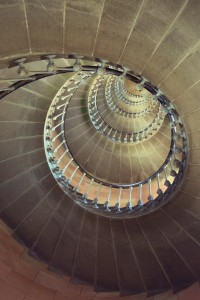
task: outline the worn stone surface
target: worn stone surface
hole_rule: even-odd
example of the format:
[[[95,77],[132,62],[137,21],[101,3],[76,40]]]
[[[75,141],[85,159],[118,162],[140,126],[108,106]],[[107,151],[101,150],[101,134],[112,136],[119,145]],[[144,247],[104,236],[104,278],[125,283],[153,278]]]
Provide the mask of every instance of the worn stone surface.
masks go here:
[[[126,46],[121,58],[120,63],[128,66],[129,64],[136,72],[140,73],[149,61],[153,53],[158,46],[160,42],[163,38],[180,9],[183,3],[181,0],[177,1],[159,1],[151,0],[149,1],[145,1],[142,7],[135,25]]]
[[[41,52],[50,53],[54,52],[61,53],[63,52],[63,18],[64,2],[61,0],[51,1],[41,0],[43,1],[26,0],[25,3],[27,15],[27,19],[30,37],[31,49],[34,52]]]
[[[137,0],[132,1],[128,0],[123,1],[109,0],[110,1],[105,1],[104,8],[99,28],[97,35],[97,40],[95,46],[94,56],[110,59],[112,61],[118,61],[123,50],[125,44],[133,26],[140,6],[142,2]]]
[[[99,1],[93,0],[88,0],[74,1],[66,0],[65,18],[64,41],[64,46],[65,52],[72,53],[76,53],[83,54],[91,56],[93,52],[94,44],[98,28],[98,24],[101,13],[103,2],[103,0]]]
[[[3,57],[19,53],[29,53],[30,49],[29,47],[28,34],[26,24],[25,14],[23,2],[22,0],[12,0],[10,1],[6,1],[0,2],[0,28],[1,42],[0,53],[1,57]]]
[[[192,112],[200,108],[200,102],[198,97],[200,89],[200,82],[199,82],[195,84],[190,88],[185,90],[186,91],[181,91],[180,95],[174,99],[173,103],[177,108],[181,117]]]
[[[199,41],[199,34],[197,29],[200,25],[199,15],[200,3],[194,0],[188,2],[184,10],[174,24],[170,31],[154,53],[150,61],[143,71],[143,75],[149,78],[157,85],[168,75],[185,56],[189,54],[192,49]]]
[[[199,60],[200,56],[200,47],[198,46],[190,53],[188,55],[178,66],[167,78],[161,85],[161,89],[163,89],[167,90],[168,96],[172,98],[172,99],[176,97],[190,87],[198,82],[200,78],[199,71],[200,73],[200,68],[199,64],[195,63]],[[190,74],[189,76],[187,75]]]

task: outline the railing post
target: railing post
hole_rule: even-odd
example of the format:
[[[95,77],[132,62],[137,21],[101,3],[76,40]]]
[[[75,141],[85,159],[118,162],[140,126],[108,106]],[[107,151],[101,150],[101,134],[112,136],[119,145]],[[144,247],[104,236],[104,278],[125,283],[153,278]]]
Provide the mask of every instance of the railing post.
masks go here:
[[[151,177],[148,182],[149,193],[148,200],[150,201],[154,200],[152,193],[151,179]]]
[[[110,199],[112,190],[112,187],[110,187],[108,193],[107,199],[105,203],[105,211],[109,212],[110,211],[111,211],[109,207],[110,203]]]
[[[64,169],[61,170],[61,174],[64,174],[70,164],[73,160],[73,158],[71,158],[68,162],[64,168]]]
[[[91,178],[89,185],[85,193],[82,197],[84,199],[84,203],[87,203],[87,200],[90,189],[94,180],[94,178]]]
[[[68,185],[72,182],[71,181],[73,178],[76,172],[79,168],[79,166],[77,166],[73,172],[70,177],[66,182],[67,186]]]
[[[119,191],[118,200],[116,205],[117,211],[117,213],[120,213],[121,211],[121,197],[122,189],[120,186]]]
[[[165,165],[163,169],[164,171],[165,180],[164,185],[167,187],[171,186],[171,184],[167,177],[167,170],[166,172],[167,165]]]
[[[83,174],[79,182],[77,187],[75,188],[74,189],[75,192],[78,192],[81,184],[83,180],[86,175],[86,173],[83,173]]]
[[[58,160],[57,159],[57,164],[60,163],[60,162],[63,158],[69,151],[69,149],[66,149]]]
[[[100,192],[102,185],[102,183],[100,183],[99,186],[96,197],[95,199],[94,197],[93,204],[94,202],[93,206],[94,208],[98,208],[98,200]]]
[[[163,192],[161,188],[160,187],[160,173],[157,173],[157,182],[158,186],[157,193],[159,195],[163,194]]]
[[[140,192],[138,204],[139,206],[143,206],[142,193],[142,186],[144,185],[140,184]]]
[[[52,140],[53,143],[58,137],[64,133],[64,130],[63,130],[55,136]]]
[[[131,212],[132,210],[132,206],[133,208],[132,203],[132,192],[133,188],[132,185],[129,189],[129,200],[127,204],[127,208],[128,207]]]
[[[171,161],[171,157],[170,156],[169,162],[170,170],[170,174],[172,177],[176,177],[177,175],[176,171],[173,169]]]

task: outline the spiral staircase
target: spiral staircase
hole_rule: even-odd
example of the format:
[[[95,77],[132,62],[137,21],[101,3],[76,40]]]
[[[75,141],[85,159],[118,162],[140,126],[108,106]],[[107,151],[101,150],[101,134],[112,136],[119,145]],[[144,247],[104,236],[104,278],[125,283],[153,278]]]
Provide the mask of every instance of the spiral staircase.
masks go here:
[[[50,271],[71,277],[71,284],[92,285],[95,292],[119,292],[120,296],[143,294],[150,298],[169,290],[176,293],[199,281],[200,268],[199,199],[199,135],[198,68],[199,42],[195,34],[186,33],[185,28],[197,28],[199,3],[192,1],[176,2],[170,5],[161,3],[154,9],[164,16],[167,8],[166,30],[161,35],[165,41],[160,55],[158,50],[164,43],[153,40],[159,46],[150,54],[151,44],[143,53],[132,41],[139,41],[140,37],[136,30],[140,23],[135,23],[126,43],[122,38],[127,29],[122,26],[120,36],[116,45],[115,39],[104,32],[103,27],[117,31],[107,14],[115,10],[114,19],[131,21],[134,11],[136,20],[145,23],[145,12],[151,12],[147,19],[150,25],[154,14],[150,1],[138,1],[138,6],[128,2],[117,7],[108,0],[92,8],[91,3],[82,5],[84,15],[91,19],[89,29],[84,25],[95,43],[89,51],[90,38],[81,39],[81,27],[78,20],[76,26],[68,14],[64,18],[74,34],[71,40],[67,27],[65,33],[71,43],[60,51],[53,41],[48,51],[32,47],[29,54],[20,50],[20,46],[6,58],[2,51],[0,78],[0,218],[12,229],[12,237],[27,247],[30,256],[46,263]],[[185,41],[184,47],[177,50],[171,60],[164,63],[162,59],[170,56],[166,49],[170,49],[170,42],[177,33],[177,28],[189,39],[179,37],[181,42]],[[42,13],[38,4],[25,3],[26,22],[32,19],[28,9],[33,9],[36,15]],[[80,8],[69,1],[65,7],[78,18]],[[53,5],[45,11],[55,19],[58,12]],[[96,24],[97,14],[99,19],[97,36],[92,35],[92,25]],[[9,6],[4,8],[12,13],[14,6]],[[34,45],[32,32],[28,39]],[[138,54],[136,59],[131,53],[132,49]],[[149,37],[156,31],[149,29]],[[79,31],[79,38],[76,43],[76,35]],[[81,53],[67,55],[62,53]],[[117,47],[125,43],[124,48]],[[111,22],[109,27],[106,20]]]

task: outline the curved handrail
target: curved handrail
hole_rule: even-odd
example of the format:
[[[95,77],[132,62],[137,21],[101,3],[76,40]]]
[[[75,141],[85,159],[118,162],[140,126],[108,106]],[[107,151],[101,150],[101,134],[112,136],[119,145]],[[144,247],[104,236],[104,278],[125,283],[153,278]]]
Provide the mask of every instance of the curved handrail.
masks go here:
[[[127,104],[131,106],[140,106],[144,104],[148,100],[153,100],[152,96],[148,95],[150,96],[146,97],[145,102],[144,100],[142,101],[134,102],[126,98],[126,97],[121,91],[119,84],[119,80],[115,79],[114,85],[115,89],[115,92],[116,94],[120,99],[121,100],[126,104]],[[151,108],[155,105],[155,101],[151,101],[150,106],[149,104],[149,108]]]
[[[151,136],[153,131],[157,131],[162,123],[164,119],[163,113],[161,111],[161,105],[160,105],[157,113],[155,118],[154,119],[147,127],[142,130],[134,132],[127,132],[113,128],[103,119],[98,109],[97,104],[97,98],[98,88],[101,83],[104,79],[106,77],[102,76],[99,76],[99,75],[95,78],[95,82],[91,87],[89,91],[88,98],[88,110],[90,119],[92,123],[95,128],[109,139],[116,142],[127,143],[132,143],[144,140]]]
[[[142,181],[135,183],[119,185],[121,184],[112,184],[102,181],[87,173],[84,169],[79,166],[75,160],[70,152],[68,147],[63,148],[69,155],[70,159],[69,164],[73,162],[75,166],[75,168],[69,178],[65,178],[56,163],[52,150],[46,152],[49,158],[48,160],[51,165],[51,170],[53,167],[53,172],[60,184],[64,186],[68,191],[75,192],[78,196],[78,201],[85,204],[89,205],[94,205],[99,208],[101,204],[98,203],[98,199],[94,199],[92,200],[88,199],[88,193],[84,194],[80,194],[78,188],[71,186],[71,180],[77,170],[78,170],[83,174],[82,176],[89,178],[89,187],[92,188],[95,181],[98,185],[98,190],[103,186],[107,187],[111,192],[115,189],[119,190],[120,195],[124,189],[129,190],[132,194],[132,190],[139,186],[141,195],[144,185],[147,184],[150,192],[151,187],[153,181],[158,183],[158,188],[157,192],[159,197],[159,193],[162,193],[160,177],[161,176],[165,177],[165,182],[169,189],[172,184],[169,180],[168,175],[166,175],[166,168],[170,168],[170,176],[178,176],[178,170],[181,166],[181,162],[176,158],[175,152],[178,147],[176,141],[176,139],[178,136],[176,128],[176,117],[170,109],[168,109],[168,118],[170,119],[171,125],[172,138],[170,150],[166,159],[163,165],[153,174],[149,177]],[[121,199],[119,195],[117,202],[114,207],[109,205],[109,201],[104,203],[104,205],[102,206],[103,210],[112,211],[123,212],[126,207],[122,208],[120,202]],[[47,147],[51,148],[51,143],[48,141],[52,141],[50,134],[45,133],[49,138],[45,141],[48,145]],[[143,207],[142,199],[140,194],[139,204],[135,206]],[[52,116],[52,110],[50,110],[50,120],[55,119],[54,113]],[[153,197],[149,191],[149,195],[148,197],[149,201],[153,201]],[[129,200],[129,207],[128,209],[132,211],[133,207]],[[185,144],[181,149],[182,152],[185,152]],[[64,122],[64,115],[62,112],[62,125]],[[66,91],[66,89],[62,89],[62,91]],[[66,111],[67,106],[64,105]],[[63,124],[61,127],[63,132]],[[45,130],[50,130],[49,127]],[[55,112],[55,105],[53,109]],[[174,170],[173,164],[176,168]],[[61,97],[60,93],[58,97]],[[172,161],[173,156],[174,160]],[[54,127],[58,125],[54,125]]]
[[[155,108],[157,101],[154,101],[154,99],[152,96],[151,100],[151,104],[143,110],[142,110],[138,112],[132,112],[132,113],[124,111],[114,100],[112,96],[112,83],[114,80],[114,76],[112,77],[110,77],[106,84],[105,93],[106,100],[109,107],[112,111],[116,112],[120,115],[127,117],[132,118],[144,117],[145,116],[149,113]],[[116,94],[121,101],[123,96],[120,92],[118,92],[116,93]]]
[[[130,206],[121,208],[120,214],[121,213],[125,212],[127,216],[127,212],[131,213],[132,212],[136,215],[149,211],[160,205],[160,203],[165,203],[168,198],[176,185],[179,183],[182,177],[186,163],[187,157],[187,142],[185,133],[183,125],[175,110],[173,106],[170,102],[162,93],[162,92],[153,86],[147,80],[136,74],[132,72],[128,71],[126,75],[129,79],[137,83],[142,83],[145,88],[154,95],[161,104],[167,109],[171,123],[172,128],[179,127],[179,131],[177,129],[173,139],[175,142],[173,155],[176,156],[176,151],[181,153],[181,158],[182,156],[180,163],[176,162],[178,166],[176,174],[172,173],[174,177],[173,183],[172,181],[165,192],[164,190],[162,196],[162,201],[160,202],[161,198],[160,195],[151,201],[150,198],[148,203],[143,203],[143,205],[136,205],[134,208]],[[68,72],[74,72],[73,65],[69,67],[64,67],[53,72],[46,72],[40,73],[35,71],[31,71],[35,75],[24,78],[16,78],[12,84],[9,84],[7,88],[0,90],[0,99],[1,99],[10,93],[30,82],[30,80],[33,81],[50,76],[57,74],[60,74]],[[107,63],[105,69],[108,73],[117,75],[121,76],[123,72],[123,68],[118,66],[112,66]],[[116,210],[116,209],[107,210],[108,206],[105,202],[105,205],[101,206],[100,203],[98,208],[102,208],[100,210],[116,214]],[[84,66],[81,70],[97,72],[98,66]],[[87,204],[89,208],[91,203],[92,203],[91,209],[98,207],[92,206],[97,204],[94,199],[89,203]],[[67,185],[66,188],[66,192],[70,191],[71,186]],[[59,180],[62,178],[58,175],[57,179]],[[182,145],[181,146],[177,143],[181,141]],[[170,167],[170,161],[166,167]],[[171,158],[171,164],[174,164],[174,160],[173,162]],[[49,162],[52,168],[54,165]],[[119,213],[119,208],[118,206],[117,211]],[[44,137],[48,138],[48,134]],[[50,159],[52,157],[46,156]],[[48,145],[47,141],[44,142]],[[51,172],[55,175],[54,171]],[[171,171],[175,171],[172,168]],[[132,191],[130,186],[130,192]],[[79,201],[80,199],[75,200]]]
[[[141,103],[142,104],[146,102],[148,98],[149,97],[145,94],[134,94],[128,91],[125,85],[124,80],[120,79],[122,80],[118,80],[118,85],[119,89],[123,92],[121,93],[126,97],[130,97],[126,100],[132,100],[134,104],[135,100],[135,99],[140,98],[146,98],[140,101],[135,102],[137,103]]]

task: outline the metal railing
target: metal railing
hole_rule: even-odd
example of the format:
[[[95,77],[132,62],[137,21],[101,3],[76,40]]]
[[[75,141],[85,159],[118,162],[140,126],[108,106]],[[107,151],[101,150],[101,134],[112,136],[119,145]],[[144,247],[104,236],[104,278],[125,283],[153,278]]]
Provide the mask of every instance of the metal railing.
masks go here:
[[[69,103],[73,96],[73,92],[89,77],[100,69],[101,65],[98,61],[92,65],[81,65],[79,59],[69,57],[70,63],[68,67],[65,66],[57,68],[56,63],[56,56],[54,56],[54,60],[48,59],[47,69],[43,71],[32,71],[28,70],[24,61],[20,63],[14,62],[15,65],[19,65],[18,74],[20,78],[2,78],[2,81],[8,81],[8,86],[0,89],[0,99],[32,81],[35,81],[48,76],[70,72],[84,71],[88,74],[80,73],[76,73],[58,92],[51,105],[47,114],[44,131],[44,144],[47,160],[53,175],[56,179],[63,190],[68,194],[78,203],[86,208],[102,214],[108,214],[115,217],[120,216],[126,217],[131,216],[137,216],[153,210],[166,202],[172,196],[174,191],[182,179],[185,170],[187,159],[187,140],[183,124],[178,114],[170,101],[155,87],[146,79],[130,71],[126,71],[126,75],[128,79],[140,84],[152,94],[162,105],[167,112],[167,116],[171,129],[171,145],[169,152],[165,161],[156,172],[141,182],[135,182],[127,184],[113,184],[101,181],[89,174],[79,166],[73,157],[68,148],[64,133],[65,112]],[[107,73],[119,76],[123,75],[124,71],[123,67],[114,65],[107,62],[102,69]],[[34,61],[34,56],[32,56],[30,61]],[[85,61],[83,56],[80,61]]]
[[[105,98],[108,105],[110,109],[114,112],[118,113],[119,115],[131,118],[138,118],[147,116],[150,112],[154,110],[158,104],[159,104],[155,96],[148,97],[150,104],[144,110],[143,107],[140,111],[136,112],[128,112],[124,110],[124,109],[120,107],[116,100],[117,100],[113,95],[113,84],[115,81],[115,77],[117,76],[109,76],[109,77],[106,84],[105,91]],[[120,100],[124,99],[123,95],[121,94],[120,90],[117,90],[116,95]],[[147,101],[143,102],[146,103],[146,102]],[[130,104],[126,103],[127,104],[129,105]]]
[[[119,130],[113,127],[106,122],[101,115],[98,109],[97,102],[97,98],[98,90],[104,80],[106,75],[102,76],[101,75],[97,75],[89,91],[88,98],[88,110],[91,122],[96,129],[98,131],[109,139],[114,142],[127,143],[137,143],[147,139],[153,135],[161,126],[165,118],[166,112],[158,102],[159,106],[155,117],[151,123],[147,127],[142,130],[129,132]]]
[[[153,110],[157,102],[158,101],[154,101],[155,99],[152,95],[148,95],[145,99],[146,100],[134,102],[130,100],[124,95],[122,90],[120,86],[120,80],[117,80],[117,78],[115,78],[114,83],[115,92],[119,99],[126,104],[130,106],[139,106],[143,105],[147,102],[149,102],[149,104],[146,109],[151,110],[149,111]]]
[[[148,96],[147,93],[138,94],[134,94],[127,90],[126,86],[125,85],[124,78],[120,77],[117,81],[118,81],[118,86],[124,96],[125,97],[129,100],[132,100],[133,104],[135,101],[139,106],[139,104],[143,104],[148,100]],[[138,99],[143,99],[139,101],[138,100]]]
[[[80,204],[99,213],[107,213],[117,216],[123,214],[129,216],[133,214],[138,215],[156,206],[160,199],[165,197],[174,187],[183,170],[185,162],[187,149],[186,148],[186,137],[182,123],[174,108],[169,108],[165,107],[172,134],[171,145],[168,155],[164,163],[154,174],[142,181],[124,184],[113,184],[102,181],[90,174],[86,170],[79,166],[69,149],[64,134],[64,126],[66,111],[70,100],[73,96],[73,92],[84,82],[83,78],[78,78],[84,74],[79,73],[64,85],[53,100],[47,115],[44,134],[44,139],[45,149],[49,165],[54,176],[64,190],[68,193]],[[92,95],[94,96],[96,92],[95,86],[92,87]],[[88,75],[85,79],[93,74]]]

